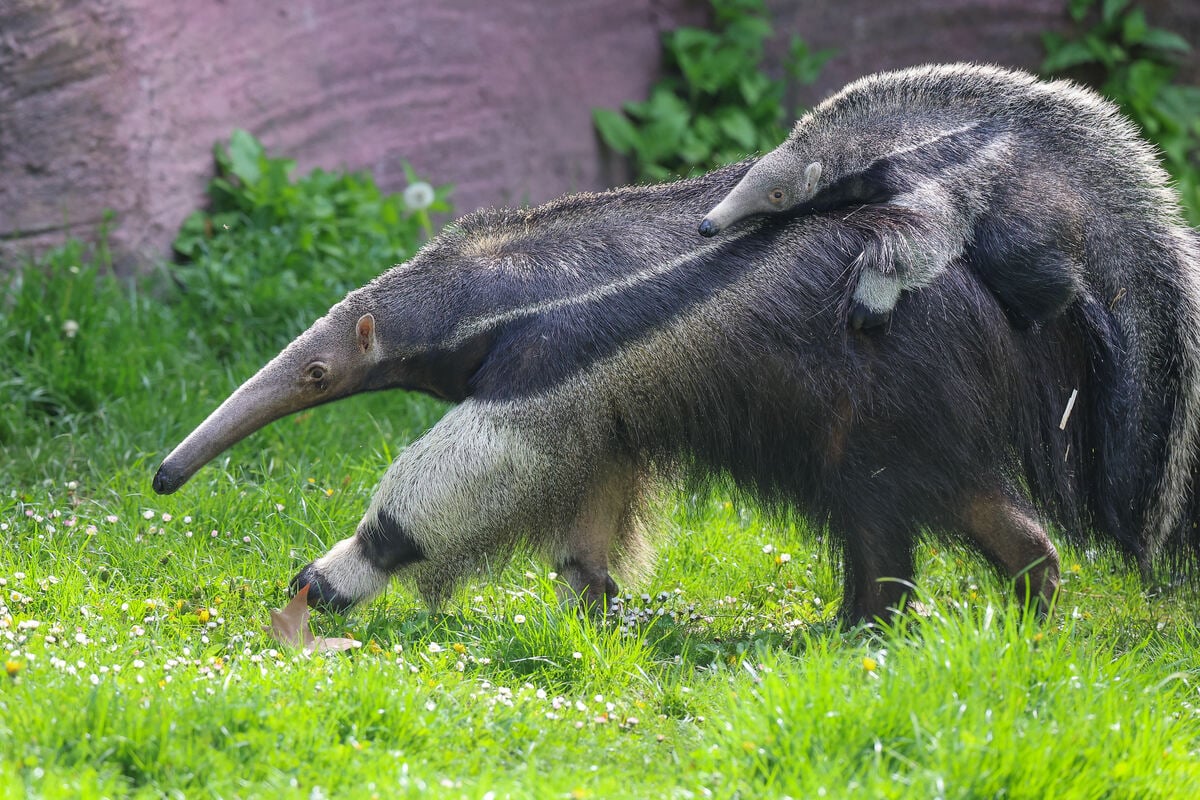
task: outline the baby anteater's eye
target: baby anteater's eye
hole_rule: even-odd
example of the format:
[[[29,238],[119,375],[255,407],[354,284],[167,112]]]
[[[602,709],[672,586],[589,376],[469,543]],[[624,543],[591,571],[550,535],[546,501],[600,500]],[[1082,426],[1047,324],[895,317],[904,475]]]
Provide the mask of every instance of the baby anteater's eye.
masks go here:
[[[775,188],[770,191],[769,196],[770,201],[775,204],[778,204],[782,202],[784,198],[784,191],[780,188]]]

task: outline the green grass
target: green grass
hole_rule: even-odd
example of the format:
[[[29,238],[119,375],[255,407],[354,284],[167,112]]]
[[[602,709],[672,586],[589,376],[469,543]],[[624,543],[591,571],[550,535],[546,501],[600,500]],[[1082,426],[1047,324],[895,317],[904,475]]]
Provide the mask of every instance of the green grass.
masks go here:
[[[1200,785],[1200,639],[1190,601],[1177,594],[1151,597],[1113,556],[1063,550],[1066,580],[1058,614],[1045,624],[1021,620],[1000,580],[967,552],[933,543],[922,550],[919,587],[932,614],[904,618],[883,634],[839,630],[832,622],[840,592],[838,569],[812,532],[781,528],[717,498],[664,509],[658,524],[662,552],[650,583],[632,588],[626,624],[597,624],[558,609],[547,567],[524,559],[467,589],[443,616],[431,616],[401,587],[347,618],[317,617],[319,634],[350,634],[367,644],[352,653],[310,657],[281,651],[261,632],[295,570],[353,529],[386,462],[442,412],[433,401],[399,393],[361,397],[274,424],[205,469],[179,495],[156,497],[148,486],[158,459],[270,353],[245,352],[224,364],[171,322],[172,308],[81,268],[25,271],[26,306],[9,298],[0,342],[37,350],[6,387],[5,459],[0,468],[0,634],[8,675],[0,675],[0,796],[283,796],[646,797],[650,796],[1181,797]],[[76,336],[65,337],[60,316],[82,318]]]
[[[296,570],[354,529],[386,464],[445,410],[431,399],[395,392],[358,397],[277,422],[217,458],[176,495],[157,497],[149,484],[164,454],[307,321],[282,313],[265,332],[243,319],[217,335],[200,325],[237,320],[244,293],[221,294],[218,267],[240,247],[244,280],[272,271],[291,234],[255,213],[231,218],[235,242],[198,240],[197,262],[170,280],[129,285],[102,275],[107,257],[73,245],[0,281],[0,569],[0,798],[47,797],[733,797],[1189,797],[1200,787],[1200,641],[1194,600],[1181,592],[1149,593],[1114,555],[1062,549],[1065,579],[1058,612],[1046,623],[1021,618],[1002,582],[973,554],[937,541],[921,549],[918,588],[929,616],[904,616],[882,633],[837,628],[840,570],[816,532],[781,526],[721,498],[666,498],[656,524],[661,554],[649,583],[633,587],[621,619],[600,624],[559,609],[548,567],[519,556],[502,573],[479,580],[434,617],[400,586],[348,617],[316,616],[317,634],[358,638],[360,650],[311,657],[280,649],[262,632]],[[310,308],[316,290],[278,285],[281,309]],[[396,242],[365,246],[382,267]]]

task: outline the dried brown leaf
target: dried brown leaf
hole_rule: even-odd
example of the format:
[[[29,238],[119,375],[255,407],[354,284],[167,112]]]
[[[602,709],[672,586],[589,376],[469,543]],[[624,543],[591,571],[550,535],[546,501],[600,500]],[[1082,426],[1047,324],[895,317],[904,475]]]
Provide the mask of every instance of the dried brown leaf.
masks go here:
[[[356,640],[348,638],[324,637],[314,637],[312,641],[307,645],[305,649],[310,652],[340,651],[360,647],[362,643]]]
[[[271,625],[263,629],[276,641],[293,648],[301,648],[308,653],[346,650],[362,646],[361,642],[348,638],[339,638],[315,637],[310,630],[309,621],[310,610],[307,603],[309,585],[305,584],[282,610],[270,612]]]
[[[309,585],[305,584],[282,610],[270,612],[271,624],[265,630],[277,641],[290,647],[299,648],[306,646],[313,637],[308,625],[309,611],[307,600]]]

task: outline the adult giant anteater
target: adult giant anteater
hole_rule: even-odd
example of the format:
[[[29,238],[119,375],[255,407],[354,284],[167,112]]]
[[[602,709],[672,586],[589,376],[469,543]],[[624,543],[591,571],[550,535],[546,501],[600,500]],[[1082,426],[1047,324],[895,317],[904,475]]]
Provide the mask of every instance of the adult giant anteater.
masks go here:
[[[174,492],[216,454],[282,415],[364,391],[397,388],[426,392],[458,403],[433,428],[403,451],[386,472],[358,529],[295,577],[314,603],[343,609],[379,593],[393,575],[411,578],[427,601],[438,603],[479,566],[500,562],[523,543],[544,556],[586,602],[603,603],[617,590],[609,573],[636,564],[645,547],[639,523],[645,493],[664,482],[727,479],[761,505],[824,523],[845,554],[845,616],[854,620],[887,617],[914,576],[913,545],[923,528],[962,537],[1015,579],[1033,602],[1049,603],[1057,584],[1058,562],[1038,513],[1072,536],[1095,535],[1148,566],[1164,558],[1194,562],[1197,364],[1196,241],[1182,228],[1174,238],[1158,236],[1136,219],[1110,221],[1122,231],[1101,279],[1085,285],[1077,302],[1038,331],[1017,331],[967,265],[957,262],[923,291],[903,295],[903,307],[886,336],[851,332],[846,326],[859,252],[879,230],[903,223],[903,209],[874,205],[854,214],[818,214],[775,225],[752,221],[725,237],[701,241],[690,223],[734,187],[750,165],[746,162],[687,181],[566,197],[538,208],[476,212],[446,229],[411,259],[350,294],[231,395],[165,459],[153,481],[156,492]],[[1075,409],[1061,430],[1064,407],[1077,390]]]

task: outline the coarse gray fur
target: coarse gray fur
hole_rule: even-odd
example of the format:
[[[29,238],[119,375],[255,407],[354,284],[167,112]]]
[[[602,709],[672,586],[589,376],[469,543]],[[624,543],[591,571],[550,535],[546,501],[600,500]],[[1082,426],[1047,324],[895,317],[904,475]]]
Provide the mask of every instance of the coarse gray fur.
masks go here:
[[[545,557],[584,602],[603,605],[616,591],[610,572],[638,572],[646,563],[644,501],[661,481],[729,479],[748,499],[825,524],[846,559],[844,616],[856,620],[887,616],[914,577],[913,546],[922,529],[962,536],[1024,587],[1023,597],[1047,607],[1058,584],[1058,560],[1038,514],[1047,515],[1067,537],[1099,537],[1148,568],[1164,562],[1194,573],[1200,548],[1195,468],[1200,370],[1200,255],[1195,234],[1179,222],[1175,198],[1148,154],[1121,173],[1083,163],[1094,184],[1087,193],[1128,196],[1089,227],[1089,260],[1077,301],[1033,330],[1015,330],[968,254],[941,272],[924,291],[906,293],[887,333],[847,330],[851,295],[863,268],[856,255],[882,231],[908,224],[909,211],[887,203],[746,225],[727,236],[698,241],[686,223],[728,193],[750,167],[742,163],[687,181],[567,197],[534,209],[478,212],[451,226],[411,259],[350,294],[237,390],[165,459],[153,481],[156,492],[174,492],[211,458],[275,418],[363,391],[400,388],[425,392],[458,403],[429,432],[403,450],[386,472],[356,532],[299,573],[295,585],[310,584],[310,601],[341,608],[367,600],[396,575],[412,580],[431,603],[439,603],[479,568],[501,563],[522,543]],[[1079,400],[1063,426],[1063,409],[1075,390]]]
[[[910,211],[909,224],[884,232],[862,252],[863,267],[852,322],[884,323],[902,292],[928,285],[955,260],[968,254],[1018,324],[1032,324],[1062,311],[1078,294],[1083,275],[1112,231],[1114,218],[1161,219],[1160,231],[1178,222],[1176,199],[1165,190],[1165,177],[1148,145],[1118,110],[1093,92],[1068,81],[1042,81],[1024,72],[967,64],[949,64],[881,73],[855,81],[804,115],[780,147],[762,157],[732,191],[705,216],[700,232],[710,236],[756,214],[809,213],[842,206],[847,214],[863,203],[883,202]]]

